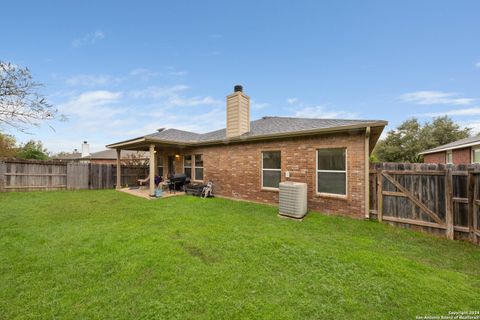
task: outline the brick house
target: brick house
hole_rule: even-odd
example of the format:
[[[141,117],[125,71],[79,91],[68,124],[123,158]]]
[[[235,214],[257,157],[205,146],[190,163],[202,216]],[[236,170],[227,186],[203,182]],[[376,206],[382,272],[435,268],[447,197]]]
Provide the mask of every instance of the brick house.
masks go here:
[[[194,182],[213,181],[216,195],[250,201],[274,204],[278,204],[278,186],[280,182],[288,180],[308,183],[308,205],[309,209],[364,218],[369,216],[368,199],[369,195],[368,184],[369,157],[387,122],[376,120],[311,119],[282,117],[266,117],[250,122],[250,99],[243,91],[242,86],[235,86],[234,92],[226,97],[226,128],[201,134],[174,129],[160,129],[155,133],[111,144],[106,147],[117,149],[118,161],[122,149],[150,151],[150,161],[154,165],[150,167],[150,195],[154,194],[153,176],[157,174],[165,176],[169,173],[186,173]]]
[[[419,153],[424,156],[423,162],[426,163],[458,164],[463,164],[480,163],[480,137],[476,136],[463,139],[447,144]]]

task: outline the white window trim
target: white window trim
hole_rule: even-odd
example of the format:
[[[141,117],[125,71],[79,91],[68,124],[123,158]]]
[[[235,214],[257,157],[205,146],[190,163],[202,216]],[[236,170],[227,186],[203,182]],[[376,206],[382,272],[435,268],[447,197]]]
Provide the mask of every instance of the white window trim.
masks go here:
[[[447,150],[445,153],[445,163],[448,164],[453,164],[453,151],[451,150]],[[451,162],[448,161],[449,156],[448,158],[449,153],[451,156]]]
[[[477,147],[472,147],[471,150],[471,162],[472,164],[476,163],[480,163],[480,162],[474,162],[475,158],[474,159],[475,150],[479,150],[480,148],[480,146],[475,146]]]
[[[282,174],[281,163],[281,150],[266,150],[261,152],[261,190],[279,191],[279,186],[278,188],[272,187],[265,187],[263,183],[263,171],[276,171],[280,172],[280,183],[281,181]],[[264,159],[263,158],[263,153],[265,152],[280,152],[280,167],[279,169],[275,169],[263,168],[263,163]]]
[[[194,156],[189,154],[188,155],[184,155],[183,158],[183,162],[184,174],[186,168],[190,168],[191,174],[191,178],[189,179],[194,180],[193,177],[194,177],[194,173],[192,169],[193,164],[193,160]],[[190,156],[191,158],[190,160],[191,162],[190,166],[188,166],[185,164],[186,158],[186,156]]]
[[[315,189],[316,195],[321,196],[339,198],[343,199],[347,199],[349,194],[348,187],[348,149],[345,147],[327,147],[323,148],[317,148],[315,152],[316,152],[316,166],[315,185]],[[345,170],[318,170],[318,151],[325,149],[345,149]],[[322,192],[318,192],[318,173],[321,172],[328,172],[341,173],[345,173],[345,194],[339,194]]]
[[[201,168],[203,172],[203,176],[204,174],[204,166],[198,167],[196,165],[195,159],[197,155],[202,155],[203,158],[203,154],[199,154],[201,153],[197,154],[192,154],[192,180],[196,182],[202,182],[205,180],[197,180],[195,171],[196,171],[197,168]]]

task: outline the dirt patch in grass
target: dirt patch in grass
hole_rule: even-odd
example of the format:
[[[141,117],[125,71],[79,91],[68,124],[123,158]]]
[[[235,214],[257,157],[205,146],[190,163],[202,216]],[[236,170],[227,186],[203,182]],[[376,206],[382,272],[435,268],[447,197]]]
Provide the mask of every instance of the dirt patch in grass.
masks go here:
[[[212,264],[218,262],[220,259],[217,257],[206,252],[201,248],[197,246],[183,243],[180,243],[181,246],[190,256],[198,258],[204,263],[207,264]]]

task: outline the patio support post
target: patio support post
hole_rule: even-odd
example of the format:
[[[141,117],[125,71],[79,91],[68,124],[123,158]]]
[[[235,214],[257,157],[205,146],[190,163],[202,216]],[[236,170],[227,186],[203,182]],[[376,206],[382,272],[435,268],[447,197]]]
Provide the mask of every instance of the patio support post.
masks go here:
[[[154,196],[155,194],[155,144],[154,146],[153,144],[149,146],[149,192],[150,196]]]
[[[116,189],[121,189],[121,149],[116,149],[116,185]]]

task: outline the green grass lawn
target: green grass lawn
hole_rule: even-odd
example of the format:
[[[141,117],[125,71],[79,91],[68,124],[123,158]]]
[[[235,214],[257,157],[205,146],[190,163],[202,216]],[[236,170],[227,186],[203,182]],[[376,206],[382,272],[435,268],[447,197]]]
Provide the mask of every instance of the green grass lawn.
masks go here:
[[[279,219],[274,207],[220,199],[202,199],[186,196],[150,201],[109,190],[103,191],[12,193],[0,195],[0,319],[56,318],[69,319],[236,319],[414,319],[416,315],[439,315],[454,311],[480,310],[480,248],[468,243],[450,241],[373,222],[312,213],[302,222]]]

